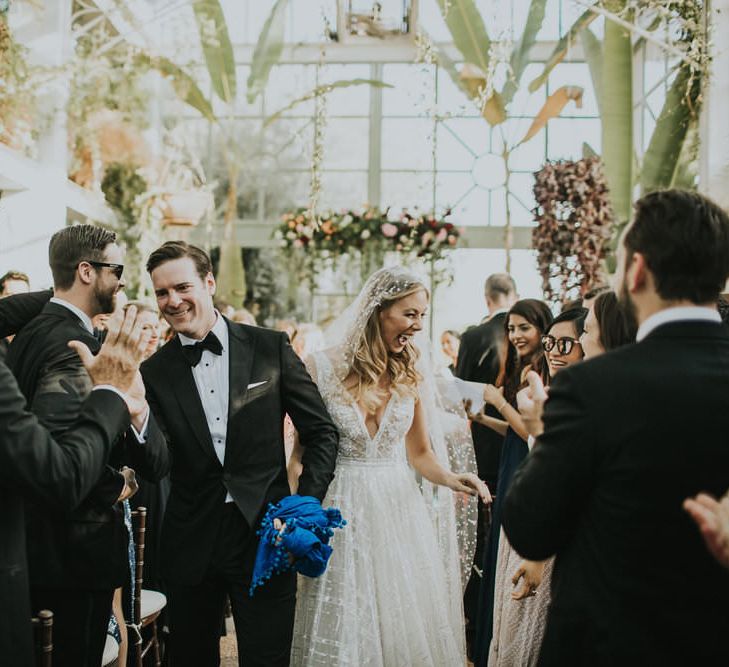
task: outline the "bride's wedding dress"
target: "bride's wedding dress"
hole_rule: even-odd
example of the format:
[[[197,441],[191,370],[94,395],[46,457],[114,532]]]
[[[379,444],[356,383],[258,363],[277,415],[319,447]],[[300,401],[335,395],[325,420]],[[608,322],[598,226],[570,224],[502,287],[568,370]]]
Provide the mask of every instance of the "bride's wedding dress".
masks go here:
[[[335,475],[322,506],[339,508],[349,525],[334,535],[331,544],[334,550],[326,573],[316,580],[300,576],[291,661],[293,666],[412,667],[462,667],[466,664],[461,582],[457,559],[444,559],[429,507],[407,462],[405,438],[414,417],[414,399],[391,394],[377,434],[370,436],[361,411],[339,380],[326,353],[315,354],[312,372],[328,409],[340,433],[339,453]]]

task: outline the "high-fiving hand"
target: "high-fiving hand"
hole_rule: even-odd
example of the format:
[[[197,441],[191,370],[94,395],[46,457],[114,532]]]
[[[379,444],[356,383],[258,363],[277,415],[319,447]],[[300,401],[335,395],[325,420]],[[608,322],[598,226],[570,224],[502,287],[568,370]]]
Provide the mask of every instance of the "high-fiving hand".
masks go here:
[[[689,513],[698,526],[708,550],[720,564],[729,569],[729,491],[718,501],[704,492],[693,498],[686,499],[683,504],[684,509]]]
[[[517,393],[517,406],[526,428],[529,434],[537,438],[544,431],[543,426],[542,417],[544,405],[547,399],[547,391],[539,375],[533,371],[529,371],[526,375],[526,380],[529,385]]]

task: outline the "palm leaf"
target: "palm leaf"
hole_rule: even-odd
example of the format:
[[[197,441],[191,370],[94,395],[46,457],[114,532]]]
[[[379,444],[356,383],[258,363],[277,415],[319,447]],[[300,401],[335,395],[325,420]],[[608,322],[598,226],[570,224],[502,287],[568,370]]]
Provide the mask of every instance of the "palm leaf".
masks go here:
[[[565,35],[561,38],[544,66],[543,72],[528,85],[529,92],[534,92],[544,84],[554,67],[562,61],[575,41],[579,32],[586,27],[596,19],[598,14],[588,9],[579,17]]]
[[[449,29],[455,45],[464,57],[465,62],[475,65],[484,72],[488,72],[489,54],[491,42],[482,18],[473,0],[437,0],[439,7]]]
[[[288,0],[277,0],[263,27],[254,51],[249,76],[247,82],[247,99],[249,104],[253,103],[257,97],[265,88],[272,68],[279,60],[283,51],[284,43],[285,21]]]
[[[566,105],[570,101],[574,101],[577,108],[582,108],[583,88],[575,86],[563,86],[548,97],[542,108],[534,119],[524,138],[519,143],[519,145],[524,143],[530,139],[546,126],[548,121],[559,116]]]
[[[202,92],[193,77],[169,59],[161,56],[151,56],[140,52],[136,57],[137,64],[143,65],[157,70],[164,78],[169,78],[175,92],[180,99],[197,110],[209,121],[215,122],[216,118],[211,103]]]
[[[546,0],[532,0],[524,30],[518,45],[513,51],[511,59],[511,74],[501,93],[501,97],[504,105],[508,105],[511,101],[518,88],[521,77],[530,60],[530,53],[536,41],[537,35],[542,26],[545,14]]]
[[[600,41],[589,28],[582,30],[579,34],[583,49],[589,68],[600,115],[602,110],[603,78],[603,49]]]
[[[663,187],[669,187],[674,179],[682,147],[686,138],[691,122],[696,112],[695,103],[700,90],[700,77],[693,76],[690,67],[684,64],[680,68],[674,81],[667,93],[663,107],[658,118],[647,150],[644,156],[640,180],[642,191],[647,192]]]
[[[264,123],[265,128],[280,118],[285,113],[300,104],[337,89],[347,88],[362,85],[368,85],[379,88],[393,88],[393,86],[378,80],[364,79],[355,79],[351,80],[341,80],[319,86],[313,89],[302,96],[295,99],[287,105],[273,114],[267,117]]]
[[[235,99],[236,91],[236,70],[233,49],[230,39],[224,14],[219,0],[194,0],[192,5],[197,23],[206,64],[213,88],[218,97],[226,103],[230,103]]]

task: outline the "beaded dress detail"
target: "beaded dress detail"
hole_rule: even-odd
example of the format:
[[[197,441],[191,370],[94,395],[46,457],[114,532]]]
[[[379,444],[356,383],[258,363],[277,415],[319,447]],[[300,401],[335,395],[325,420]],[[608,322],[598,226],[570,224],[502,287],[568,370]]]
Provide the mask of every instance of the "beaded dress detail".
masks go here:
[[[443,558],[434,522],[413,471],[407,463],[405,438],[414,418],[414,398],[392,393],[384,410],[378,432],[371,437],[361,411],[342,384],[327,353],[317,353],[312,373],[332,418],[341,434],[335,476],[322,506],[337,506],[348,523],[346,530],[337,532],[330,542],[334,550],[326,573],[318,579],[300,577],[290,665],[313,667],[401,667],[461,667],[466,664],[460,578],[457,560]]]

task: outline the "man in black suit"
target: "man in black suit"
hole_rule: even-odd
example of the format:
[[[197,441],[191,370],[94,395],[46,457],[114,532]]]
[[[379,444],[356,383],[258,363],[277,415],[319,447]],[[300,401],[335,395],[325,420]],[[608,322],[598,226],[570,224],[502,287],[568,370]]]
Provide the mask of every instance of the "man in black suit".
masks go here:
[[[717,298],[729,274],[729,218],[722,210],[699,194],[670,190],[646,195],[636,205],[634,220],[620,242],[616,291],[640,324],[636,343],[559,372],[551,386],[543,414],[544,431],[513,479],[503,510],[503,526],[513,547],[528,560],[542,560],[557,554],[552,581],[552,599],[539,665],[728,665],[729,574],[711,557],[681,503],[701,491],[720,496],[729,485],[729,336],[716,311]]]
[[[222,317],[213,307],[215,285],[210,260],[204,251],[183,242],[168,242],[152,253],[147,263],[161,312],[177,335],[141,366],[150,405],[167,436],[172,458],[171,489],[162,531],[162,560],[169,598],[172,661],[175,667],[206,667],[219,664],[219,633],[226,594],[230,598],[236,629],[240,665],[288,666],[295,605],[296,581],[293,572],[275,576],[250,597],[248,593],[257,545],[256,531],[268,504],[289,495],[283,436],[284,415],[290,414],[305,452],[298,493],[322,499],[333,476],[338,440],[337,431],[315,386],[284,333],[233,323]]]
[[[7,271],[0,279],[0,300],[9,296],[26,293],[30,291],[29,279],[27,275],[18,271]],[[4,361],[7,355],[7,350],[13,337],[9,336],[7,337],[0,337],[0,361]]]
[[[128,428],[130,421],[125,394],[133,381],[148,339],[141,322],[134,326],[135,312],[128,312],[122,325],[116,317],[110,324],[110,336],[97,357],[85,355],[84,362],[95,388],[83,404],[75,423],[57,441],[25,407],[26,402],[11,372],[0,361],[0,506],[4,509],[0,515],[0,643],[0,664],[24,667],[35,667],[30,620],[31,612],[27,567],[24,510],[25,500],[69,511],[82,501],[98,480],[114,443]],[[17,331],[23,323],[0,307],[0,329],[7,334]]]
[[[132,429],[114,445],[108,464],[91,492],[74,511],[52,510],[38,503],[27,503],[26,513],[29,571],[33,611],[46,608],[54,612],[54,666],[97,667],[102,657],[113,591],[129,580],[127,536],[121,503],[135,490],[133,469],[117,470],[128,463],[146,479],[155,480],[167,473],[168,461],[165,439],[149,415],[140,375],[129,393]],[[88,224],[63,229],[52,236],[48,252],[54,280],[54,296],[38,315],[19,332],[10,347],[7,360],[32,411],[54,437],[60,437],[73,425],[92,386],[89,376],[75,352],[68,348],[69,341],[81,341],[95,353],[100,347],[91,325],[91,317],[114,310],[115,294],[121,289],[122,255],[113,233]]]
[[[463,380],[483,383],[494,384],[499,374],[505,338],[505,326],[506,314],[517,298],[515,282],[509,274],[491,274],[485,282],[484,291],[488,315],[481,323],[465,331],[461,339],[455,375]],[[492,494],[497,493],[499,463],[503,436],[491,429],[473,422],[471,428],[479,477],[487,483]],[[473,625],[477,616],[479,586],[480,578],[472,575],[464,595],[465,614],[468,621],[467,635],[470,653]],[[483,567],[483,557],[487,530],[485,508],[479,500],[479,516],[476,551],[473,560],[479,567]],[[486,405],[485,413],[500,420],[500,415],[492,405]]]
[[[455,374],[460,379],[482,383],[495,384],[499,374],[505,339],[505,325],[506,313],[518,298],[514,280],[509,274],[490,274],[485,283],[484,291],[488,314],[482,323],[469,329],[462,334]],[[492,494],[496,494],[500,453],[503,437],[491,429],[474,423],[472,429],[479,477],[487,483]],[[491,417],[502,418],[492,406],[487,406],[487,415],[489,409],[494,411]]]

